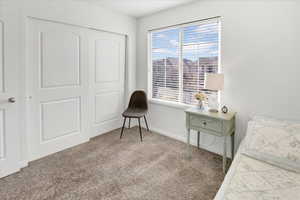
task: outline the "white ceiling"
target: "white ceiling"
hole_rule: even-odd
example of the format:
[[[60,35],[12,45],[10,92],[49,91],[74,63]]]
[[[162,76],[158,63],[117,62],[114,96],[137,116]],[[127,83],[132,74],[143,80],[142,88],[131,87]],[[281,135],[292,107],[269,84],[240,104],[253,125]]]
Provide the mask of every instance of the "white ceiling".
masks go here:
[[[196,0],[77,0],[80,1],[84,1],[97,4],[125,14],[128,15],[135,17],[140,17],[144,16],[160,11],[174,7],[185,4],[195,1]]]

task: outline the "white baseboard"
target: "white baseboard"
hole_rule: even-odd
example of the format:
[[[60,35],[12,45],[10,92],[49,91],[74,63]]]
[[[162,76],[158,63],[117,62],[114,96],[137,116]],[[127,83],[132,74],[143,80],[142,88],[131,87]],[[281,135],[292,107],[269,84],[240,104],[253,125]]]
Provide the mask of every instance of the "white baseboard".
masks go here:
[[[100,124],[94,124],[93,128],[92,129],[90,134],[90,138],[96,137],[100,135],[104,134],[113,130],[121,127],[122,121],[122,119],[121,118],[117,118],[115,119],[114,119],[99,123]]]
[[[0,169],[0,179],[10,175],[16,173],[20,171],[20,168],[18,167],[12,167],[14,168],[6,169],[5,168],[5,172],[3,169]]]
[[[177,135],[171,133],[154,127],[150,127],[150,130],[154,132],[177,140],[186,143],[187,141],[188,140],[184,137]],[[223,152],[220,152],[216,150],[218,148],[213,148],[213,146],[206,146],[202,144],[201,144],[200,148],[219,155],[223,155]],[[190,145],[197,146],[197,141],[191,139]],[[231,155],[227,155],[228,158],[231,158]],[[228,153],[229,154],[230,154],[229,150]],[[145,128],[144,126],[143,128]]]
[[[27,167],[28,165],[28,161],[26,160],[22,160],[24,161],[20,161],[19,164],[19,165],[21,169]]]

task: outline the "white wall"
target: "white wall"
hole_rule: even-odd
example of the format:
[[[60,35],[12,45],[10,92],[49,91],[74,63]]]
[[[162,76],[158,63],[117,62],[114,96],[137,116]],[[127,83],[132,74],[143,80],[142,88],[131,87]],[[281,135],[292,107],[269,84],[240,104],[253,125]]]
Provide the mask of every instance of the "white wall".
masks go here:
[[[136,73],[136,19],[122,14],[120,14],[102,7],[87,3],[69,0],[23,0],[22,12],[22,16],[20,20],[20,26],[24,29],[20,35],[22,39],[23,47],[21,51],[22,57],[21,73],[20,82],[20,91],[23,91],[20,99],[24,99],[24,106],[26,101],[25,84],[25,67],[26,58],[25,54],[26,50],[26,25],[28,17],[32,17],[50,20],[75,25],[121,34],[127,35],[127,66],[126,79],[127,90],[126,94],[127,96],[135,89],[136,83],[135,81]],[[27,148],[26,135],[21,133],[23,142],[22,145],[21,160],[26,166],[27,154]],[[26,128],[26,110],[22,108],[21,113],[22,117],[21,130],[23,133]]]
[[[147,31],[152,29],[222,15],[222,68],[225,75],[225,89],[222,96],[222,103],[227,105],[238,113],[237,118],[237,138],[239,142],[244,135],[248,119],[254,114],[261,114],[283,118],[300,120],[300,61],[299,57],[300,33],[299,13],[300,7],[298,2],[290,0],[278,1],[267,0],[261,1],[227,1],[198,1],[198,2],[138,19],[137,42],[137,88],[147,89]],[[152,129],[179,139],[185,140],[185,122],[183,109],[164,106],[166,105],[151,104],[149,118]],[[201,146],[215,152],[222,152],[222,145],[221,140],[206,136],[202,136]]]

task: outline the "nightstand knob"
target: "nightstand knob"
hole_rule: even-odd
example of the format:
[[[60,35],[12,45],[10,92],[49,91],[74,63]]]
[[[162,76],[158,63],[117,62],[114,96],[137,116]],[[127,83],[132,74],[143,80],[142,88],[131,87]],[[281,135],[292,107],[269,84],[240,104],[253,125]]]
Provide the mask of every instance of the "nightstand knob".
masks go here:
[[[203,125],[207,125],[207,123],[205,122],[203,122]]]

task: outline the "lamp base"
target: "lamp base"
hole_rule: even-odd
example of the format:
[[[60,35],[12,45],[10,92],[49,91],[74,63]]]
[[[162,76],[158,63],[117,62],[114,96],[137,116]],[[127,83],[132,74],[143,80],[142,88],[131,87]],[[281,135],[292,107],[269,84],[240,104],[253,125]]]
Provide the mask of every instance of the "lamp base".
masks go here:
[[[215,109],[211,108],[210,107],[209,112],[216,113],[220,112],[217,110],[219,109]]]

